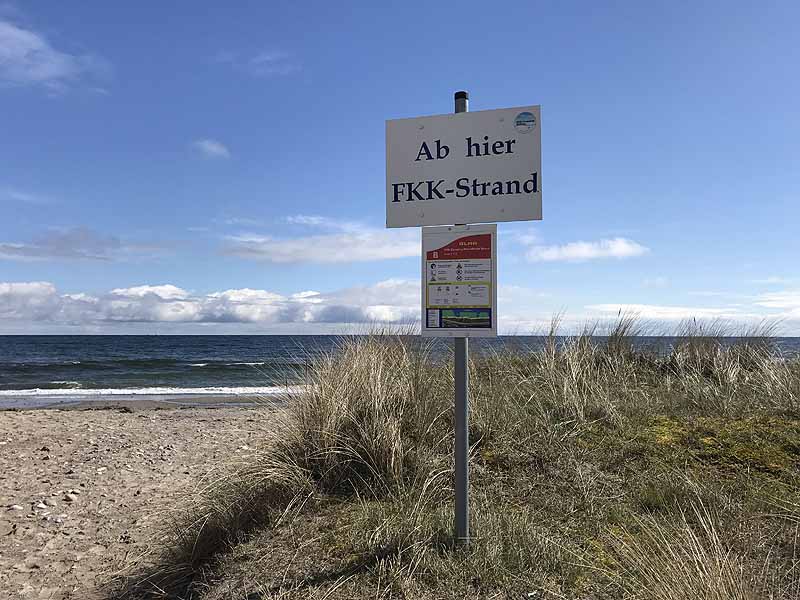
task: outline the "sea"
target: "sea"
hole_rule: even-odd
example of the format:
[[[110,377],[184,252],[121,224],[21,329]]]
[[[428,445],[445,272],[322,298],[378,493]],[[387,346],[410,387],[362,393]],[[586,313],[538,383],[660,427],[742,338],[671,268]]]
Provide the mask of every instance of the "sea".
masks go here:
[[[220,399],[230,403],[242,398],[278,396],[302,384],[309,365],[322,354],[336,352],[348,336],[268,335],[231,335],[227,336],[171,335],[23,336],[0,336],[0,408],[26,408],[110,399],[129,400],[146,399],[191,404],[203,399]],[[500,336],[496,338],[473,338],[470,347],[472,352],[479,354],[508,348],[534,350],[543,347],[546,338],[536,336]],[[634,345],[643,350],[659,353],[668,352],[675,342],[675,337],[635,337]],[[783,357],[800,356],[800,338],[776,338],[776,354]],[[435,341],[431,354],[433,360],[445,359],[449,354],[452,342],[440,339]]]

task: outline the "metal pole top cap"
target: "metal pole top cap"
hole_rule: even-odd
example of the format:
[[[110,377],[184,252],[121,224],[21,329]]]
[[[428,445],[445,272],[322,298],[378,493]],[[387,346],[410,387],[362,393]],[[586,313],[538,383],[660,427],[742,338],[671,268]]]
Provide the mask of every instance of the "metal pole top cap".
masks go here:
[[[467,91],[458,91],[456,92],[455,93],[455,99],[457,100],[462,99],[467,100],[469,99],[469,95]]]

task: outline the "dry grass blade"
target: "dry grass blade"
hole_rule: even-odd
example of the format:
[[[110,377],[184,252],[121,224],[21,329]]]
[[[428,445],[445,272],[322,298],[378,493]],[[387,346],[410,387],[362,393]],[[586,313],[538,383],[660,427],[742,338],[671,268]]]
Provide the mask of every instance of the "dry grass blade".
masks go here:
[[[745,572],[745,560],[721,541],[715,518],[700,503],[693,505],[691,524],[685,513],[677,525],[668,524],[653,518],[640,519],[636,524],[638,531],[627,529],[616,538],[616,560],[620,570],[616,575],[620,587],[636,597],[651,600],[756,600],[760,597],[753,583],[755,577]]]

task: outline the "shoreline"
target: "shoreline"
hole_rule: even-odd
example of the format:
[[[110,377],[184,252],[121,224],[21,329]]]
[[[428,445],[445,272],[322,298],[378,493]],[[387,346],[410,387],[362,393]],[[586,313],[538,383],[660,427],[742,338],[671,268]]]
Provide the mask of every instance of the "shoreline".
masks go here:
[[[287,400],[283,397],[273,397],[269,398],[250,396],[245,397],[229,396],[188,396],[181,398],[171,398],[149,397],[145,396],[117,398],[105,396],[94,399],[78,398],[67,400],[32,402],[28,401],[12,404],[0,404],[0,413],[48,410],[65,411],[96,410],[115,410],[119,409],[132,412],[151,409],[160,410],[170,409],[175,410],[194,408],[251,408],[281,406],[285,406]]]
[[[9,411],[53,409],[60,410],[94,409],[127,407],[133,409],[155,408],[220,407],[231,407],[242,406],[247,407],[285,405],[289,397],[299,392],[304,386],[297,385],[270,388],[269,392],[239,393],[191,393],[100,393],[92,394],[78,393],[46,394],[48,393],[0,396],[0,412]]]

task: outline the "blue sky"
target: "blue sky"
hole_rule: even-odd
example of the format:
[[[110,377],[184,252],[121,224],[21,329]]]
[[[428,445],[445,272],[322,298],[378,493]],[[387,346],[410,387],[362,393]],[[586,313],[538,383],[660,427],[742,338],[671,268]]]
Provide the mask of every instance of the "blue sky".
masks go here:
[[[800,335],[800,207],[800,113],[797,109],[800,5],[794,2],[590,3],[366,3],[240,3],[234,8],[216,3],[59,3],[35,1],[0,5],[0,333],[236,333],[340,332],[346,323],[413,321],[419,314],[419,230],[385,230],[384,221],[385,119],[451,113],[454,90],[469,89],[472,110],[542,104],[543,221],[499,225],[500,331],[538,332],[554,312],[565,310],[567,326],[616,315],[620,307],[665,328],[692,316],[749,324],[764,318],[781,320],[783,333]]]

